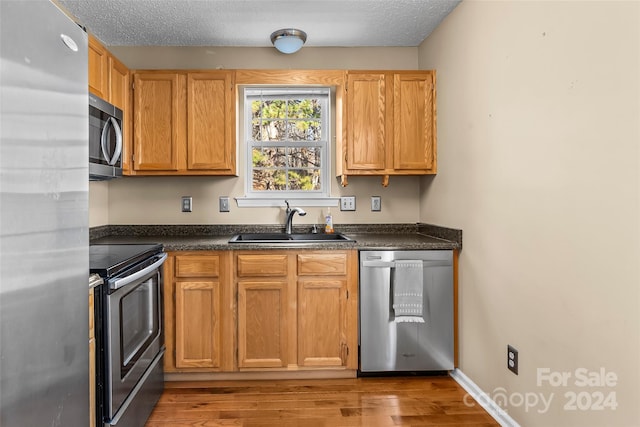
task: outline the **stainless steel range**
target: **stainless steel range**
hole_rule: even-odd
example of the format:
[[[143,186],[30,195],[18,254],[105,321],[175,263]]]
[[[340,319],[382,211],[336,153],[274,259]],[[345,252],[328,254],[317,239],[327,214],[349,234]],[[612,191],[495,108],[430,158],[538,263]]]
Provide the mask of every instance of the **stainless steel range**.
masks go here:
[[[163,357],[165,350],[163,335],[163,280],[162,265],[167,257],[161,245],[111,244],[90,246],[90,272],[99,274],[105,283],[96,289],[96,316],[97,426],[138,427],[144,425],[163,390]]]

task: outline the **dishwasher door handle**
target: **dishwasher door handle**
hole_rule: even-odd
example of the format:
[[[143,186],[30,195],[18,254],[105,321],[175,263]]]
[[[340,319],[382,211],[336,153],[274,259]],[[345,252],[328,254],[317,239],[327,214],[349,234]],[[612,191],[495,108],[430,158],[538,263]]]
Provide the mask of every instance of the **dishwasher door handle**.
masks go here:
[[[374,260],[368,261],[364,260],[366,261],[362,261],[362,267],[373,268],[396,268],[396,261],[388,261]],[[447,260],[423,260],[423,267],[428,267],[451,266],[452,262]]]

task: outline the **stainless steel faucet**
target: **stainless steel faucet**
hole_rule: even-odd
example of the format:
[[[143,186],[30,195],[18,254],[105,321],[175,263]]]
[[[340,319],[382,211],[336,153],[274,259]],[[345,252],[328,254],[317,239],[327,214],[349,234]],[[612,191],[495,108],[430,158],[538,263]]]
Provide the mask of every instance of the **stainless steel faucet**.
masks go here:
[[[290,209],[289,203],[286,199],[285,202],[287,206],[286,212],[285,233],[288,234],[292,234],[292,223],[294,214],[297,213],[301,216],[305,216],[306,212],[302,209],[297,207],[291,208]]]

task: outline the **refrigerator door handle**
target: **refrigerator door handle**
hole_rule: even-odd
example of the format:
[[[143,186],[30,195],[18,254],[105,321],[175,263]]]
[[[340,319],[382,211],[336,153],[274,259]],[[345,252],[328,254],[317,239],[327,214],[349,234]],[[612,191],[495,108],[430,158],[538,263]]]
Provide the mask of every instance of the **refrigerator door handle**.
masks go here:
[[[115,165],[119,158],[122,151],[122,142],[123,138],[121,129],[115,118],[111,117],[107,122],[103,128],[101,136],[101,145],[103,154],[109,165]],[[116,145],[112,157],[108,152],[108,143],[107,139],[108,133],[108,127],[112,125],[116,133]]]

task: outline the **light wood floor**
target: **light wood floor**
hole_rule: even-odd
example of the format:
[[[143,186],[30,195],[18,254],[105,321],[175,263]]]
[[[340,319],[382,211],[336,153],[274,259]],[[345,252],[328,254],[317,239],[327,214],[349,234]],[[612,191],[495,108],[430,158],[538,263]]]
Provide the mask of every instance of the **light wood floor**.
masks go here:
[[[368,378],[325,380],[252,381],[216,382],[168,382],[158,404],[147,422],[145,427],[215,427],[222,426],[267,427],[281,426],[322,427],[357,426],[370,427],[413,426],[461,426],[484,427],[499,425],[478,405],[471,406],[467,404],[471,400],[463,389],[449,377]]]

